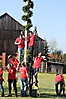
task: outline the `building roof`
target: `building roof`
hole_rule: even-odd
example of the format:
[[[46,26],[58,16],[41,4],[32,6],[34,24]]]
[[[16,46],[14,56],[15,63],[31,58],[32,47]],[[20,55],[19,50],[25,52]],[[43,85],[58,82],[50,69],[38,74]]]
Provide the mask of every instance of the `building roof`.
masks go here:
[[[5,13],[1,15],[0,14],[0,18],[7,16],[6,15],[10,17],[15,21],[22,26],[22,24],[20,23],[14,18],[9,14],[7,12]]]
[[[66,65],[65,63],[57,62],[49,61],[46,63],[57,65],[63,66]]]
[[[7,12],[1,15],[0,16],[0,21],[1,19],[2,18],[8,16],[9,17],[19,24],[21,26],[23,25],[20,23],[14,18],[9,14]],[[41,37],[37,36],[36,38],[37,42],[40,38],[41,41],[44,41]]]

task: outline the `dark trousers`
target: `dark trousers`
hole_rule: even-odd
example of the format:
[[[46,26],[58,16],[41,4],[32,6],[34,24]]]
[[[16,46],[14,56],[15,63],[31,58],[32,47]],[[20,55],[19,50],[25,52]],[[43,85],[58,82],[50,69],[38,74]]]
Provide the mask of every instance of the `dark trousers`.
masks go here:
[[[17,89],[16,84],[16,80],[17,79],[13,80],[8,79],[8,84],[9,90],[9,94],[11,94],[11,90],[12,90],[11,84],[13,83],[14,91],[15,91],[15,95],[17,95]]]
[[[34,72],[35,82],[35,86],[39,87],[38,86],[38,74],[39,68],[34,68]]]
[[[4,92],[3,81],[0,81],[0,88],[2,92],[2,96],[4,96]]]
[[[33,56],[33,52],[34,48],[35,47],[31,46],[28,48],[30,51],[30,56],[32,62]]]
[[[56,94],[59,95],[60,95],[63,89],[64,82],[63,84],[63,82],[59,82],[55,84],[56,90]],[[58,86],[60,83],[60,90],[58,90]]]

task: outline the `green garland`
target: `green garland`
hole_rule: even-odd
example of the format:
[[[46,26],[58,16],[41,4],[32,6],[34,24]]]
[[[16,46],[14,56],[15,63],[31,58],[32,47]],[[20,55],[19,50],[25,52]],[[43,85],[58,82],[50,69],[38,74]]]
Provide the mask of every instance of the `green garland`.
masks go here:
[[[27,21],[28,21],[29,18],[33,15],[32,11],[29,10],[27,14],[28,15],[23,15],[22,18],[22,20]]]
[[[28,6],[24,6],[22,9],[25,14],[28,10],[27,7]]]
[[[22,10],[23,10],[24,13],[27,13],[27,15],[23,15],[22,18],[23,21],[27,21],[27,25],[26,26],[22,26],[23,31],[24,30],[27,29],[28,30],[33,26],[31,21],[30,17],[32,17],[33,13],[34,12],[30,11],[30,8],[34,9],[33,8],[34,5],[33,2],[30,0],[29,1],[28,3],[27,6],[23,6]],[[29,0],[23,0],[23,2],[25,2]]]
[[[28,0],[23,0],[23,2],[26,2]]]
[[[27,15],[23,15],[22,18],[23,21],[27,21],[28,20],[28,16]]]
[[[34,9],[33,8],[34,5],[32,1],[28,3],[28,5],[23,7],[22,10],[25,12],[23,13],[27,12],[30,8]]]
[[[25,30],[29,30],[33,25],[28,23],[26,26],[22,26],[22,30],[25,31]]]
[[[32,17],[33,13],[33,12],[29,10],[27,14],[28,18]]]
[[[28,9],[32,8],[33,9],[34,4],[32,3],[34,2],[30,1],[27,6]]]

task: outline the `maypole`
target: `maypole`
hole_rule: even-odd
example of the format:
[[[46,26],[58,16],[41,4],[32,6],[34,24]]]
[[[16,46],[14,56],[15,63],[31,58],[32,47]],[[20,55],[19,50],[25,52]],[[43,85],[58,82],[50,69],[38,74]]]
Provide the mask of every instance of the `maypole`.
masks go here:
[[[29,29],[33,26],[30,18],[32,17],[33,13],[30,9],[32,8],[33,10],[33,5],[34,5],[32,1],[30,0],[23,0],[23,3],[24,1],[26,5],[25,6],[24,5],[22,9],[24,13],[23,17],[22,15],[22,20],[25,21],[25,26],[22,26],[22,29],[25,33],[25,43],[24,56],[24,62],[27,63],[27,38]]]

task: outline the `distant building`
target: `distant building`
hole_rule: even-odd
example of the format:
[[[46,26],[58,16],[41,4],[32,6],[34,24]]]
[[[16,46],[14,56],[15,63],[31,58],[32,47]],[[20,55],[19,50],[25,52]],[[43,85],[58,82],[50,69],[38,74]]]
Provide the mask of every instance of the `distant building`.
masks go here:
[[[65,63],[57,62],[49,61],[45,61],[41,63],[41,65],[40,72],[51,73],[66,73],[64,70],[65,66],[66,67]]]
[[[56,73],[63,73],[63,69],[65,64],[64,63],[56,62],[48,61],[47,64],[47,72]]]

